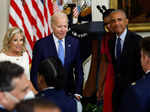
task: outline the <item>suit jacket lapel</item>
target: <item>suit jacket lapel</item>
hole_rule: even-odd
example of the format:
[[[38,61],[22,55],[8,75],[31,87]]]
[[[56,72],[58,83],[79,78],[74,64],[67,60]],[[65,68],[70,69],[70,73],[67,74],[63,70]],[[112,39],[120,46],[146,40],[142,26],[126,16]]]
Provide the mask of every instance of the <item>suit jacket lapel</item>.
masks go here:
[[[116,37],[114,36],[109,42],[109,48],[111,53],[112,59],[113,62],[115,59],[115,45]]]
[[[53,36],[51,35],[49,40],[51,41],[49,43],[51,44],[50,47],[51,45],[50,50],[54,50],[53,51],[49,51],[49,52],[53,52],[55,57],[56,55],[58,58],[58,55],[56,47]]]
[[[130,37],[129,39],[130,35],[129,31],[127,31],[127,34],[125,38],[122,51],[121,56],[122,58],[126,53],[124,52],[126,52],[130,45]]]
[[[71,55],[71,50],[72,46],[71,39],[68,37],[66,37],[65,40],[65,62],[63,63],[67,63],[68,59],[70,59]]]

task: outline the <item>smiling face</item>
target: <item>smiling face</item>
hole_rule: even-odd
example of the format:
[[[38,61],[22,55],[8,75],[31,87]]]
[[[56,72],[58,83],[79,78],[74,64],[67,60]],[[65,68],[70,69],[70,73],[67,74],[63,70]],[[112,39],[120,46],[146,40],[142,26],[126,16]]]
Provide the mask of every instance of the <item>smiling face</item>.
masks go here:
[[[8,45],[9,47],[8,46],[8,51],[16,53],[20,53],[23,49],[24,45],[24,38],[20,33],[16,33],[13,38],[9,41]]]
[[[61,40],[62,39],[65,37],[68,30],[68,24],[66,18],[59,18],[55,20],[55,21],[52,25],[53,32],[56,37]]]
[[[51,24],[53,31],[53,32],[56,37],[61,40],[62,39],[66,36],[68,29],[68,20],[67,16],[63,13],[57,13],[53,15],[52,18],[52,23],[51,21],[52,25]]]
[[[142,49],[141,52],[141,65],[145,73],[148,69],[149,71],[150,65],[150,57],[149,57],[147,53],[146,55],[146,51],[145,53]]]
[[[120,36],[124,31],[128,24],[128,20],[125,15],[122,11],[119,11],[111,13],[110,17],[111,15],[111,25],[110,23],[111,27],[116,34]]]

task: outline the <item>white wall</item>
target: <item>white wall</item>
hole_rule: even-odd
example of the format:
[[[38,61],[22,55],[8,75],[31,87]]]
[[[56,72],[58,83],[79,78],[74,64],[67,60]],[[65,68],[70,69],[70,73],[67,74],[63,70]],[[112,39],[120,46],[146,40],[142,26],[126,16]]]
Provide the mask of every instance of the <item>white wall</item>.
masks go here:
[[[0,3],[0,50],[2,46],[2,41],[5,33],[7,29],[8,21],[8,8],[9,0],[1,0]]]
[[[109,0],[92,0],[92,20],[95,21],[102,21],[102,15],[97,8],[97,5],[101,5],[99,6],[105,5],[107,9],[108,7],[109,9]]]

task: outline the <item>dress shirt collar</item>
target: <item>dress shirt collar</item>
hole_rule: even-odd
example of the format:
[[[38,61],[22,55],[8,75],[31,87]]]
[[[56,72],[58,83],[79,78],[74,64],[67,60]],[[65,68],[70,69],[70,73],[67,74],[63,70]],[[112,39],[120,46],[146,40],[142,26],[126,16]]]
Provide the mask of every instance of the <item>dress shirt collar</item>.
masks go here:
[[[127,33],[127,29],[125,29],[125,30],[120,36],[116,35],[116,36],[118,40],[119,36],[121,40],[121,51],[122,51],[124,43],[125,38]],[[115,47],[117,44],[117,40],[116,39],[116,44]]]
[[[54,34],[53,32],[52,36],[53,34],[54,44],[55,42],[57,52],[58,52],[58,48],[59,44],[58,46],[58,40],[59,40]],[[62,44],[65,52],[65,38],[63,38],[62,40]]]
[[[119,36],[117,34],[117,38],[120,37],[121,41],[125,42],[124,41],[127,33],[127,28],[126,28],[123,33]]]
[[[150,70],[148,70],[144,73],[146,74],[150,73]]]
[[[115,57],[117,58],[116,52],[117,40],[119,37],[120,37],[121,41],[120,39],[121,45],[121,52],[122,52],[125,38],[127,33],[127,29],[125,29],[123,33],[119,36],[117,35],[116,34],[117,39],[116,37],[115,48]]]
[[[50,89],[55,89],[55,87],[48,87],[43,89],[44,91]]]
[[[0,107],[3,108],[4,108],[4,106],[0,104]]]
[[[59,43],[58,42],[59,39],[53,34],[55,33],[52,34],[54,39],[55,43]],[[62,39],[62,40],[64,44],[65,38]]]
[[[150,70],[147,70],[144,75],[143,78],[147,78],[145,77],[150,76]]]

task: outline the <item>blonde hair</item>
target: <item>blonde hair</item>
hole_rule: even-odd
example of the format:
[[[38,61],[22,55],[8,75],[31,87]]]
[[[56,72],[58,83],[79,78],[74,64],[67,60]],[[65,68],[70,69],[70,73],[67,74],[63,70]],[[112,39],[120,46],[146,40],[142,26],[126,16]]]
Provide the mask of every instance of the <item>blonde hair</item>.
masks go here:
[[[24,33],[20,28],[16,27],[12,27],[10,28],[9,28],[4,37],[3,42],[3,47],[1,51],[1,52],[5,52],[8,51],[9,45],[10,42],[15,35],[19,33],[20,34],[23,36],[23,48],[21,52],[21,53],[25,52],[25,34]]]

